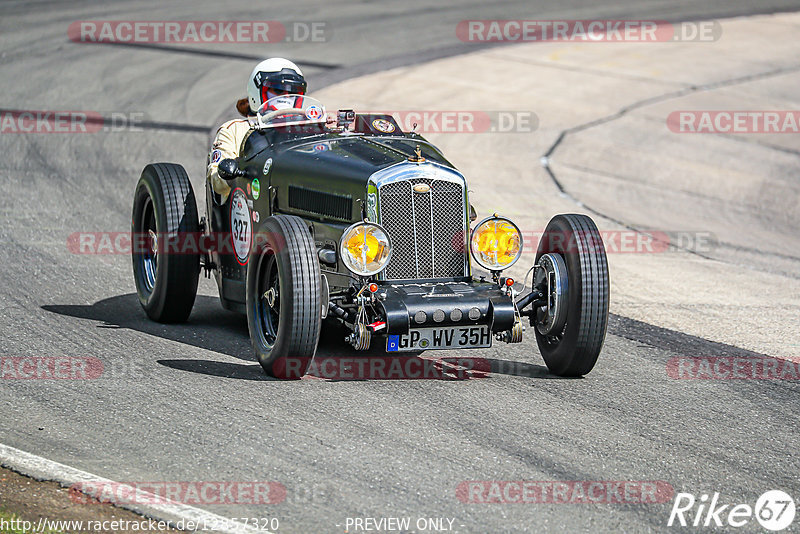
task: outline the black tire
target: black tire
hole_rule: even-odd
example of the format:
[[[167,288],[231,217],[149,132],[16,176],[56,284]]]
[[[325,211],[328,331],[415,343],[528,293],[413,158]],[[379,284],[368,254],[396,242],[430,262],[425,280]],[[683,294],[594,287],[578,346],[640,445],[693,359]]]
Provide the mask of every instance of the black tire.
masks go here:
[[[152,320],[164,323],[176,323],[185,321],[190,315],[196,297],[200,268],[200,254],[193,249],[177,248],[181,253],[154,252],[151,247],[151,242],[147,237],[152,230],[158,235],[158,246],[164,248],[165,241],[186,243],[186,235],[193,234],[196,239],[200,231],[195,197],[188,175],[182,166],[168,163],[156,163],[145,167],[135,189],[132,217],[132,254],[134,278],[141,306]]]
[[[559,376],[572,377],[586,375],[593,369],[603,346],[607,328],[609,304],[609,277],[607,259],[601,236],[593,220],[585,215],[566,214],[556,216],[549,222],[538,247],[536,259],[537,265],[542,255],[552,253],[561,255],[567,267],[568,290],[566,323],[562,332],[556,336],[545,336],[535,329],[538,346],[549,371]]]
[[[311,233],[302,219],[294,216],[276,215],[266,219],[259,232],[254,235],[253,244],[248,264],[246,289],[248,326],[252,343],[259,362],[269,376],[281,379],[300,379],[306,372],[314,356],[319,342],[321,327],[321,287],[319,262]],[[271,291],[271,303],[265,295]]]

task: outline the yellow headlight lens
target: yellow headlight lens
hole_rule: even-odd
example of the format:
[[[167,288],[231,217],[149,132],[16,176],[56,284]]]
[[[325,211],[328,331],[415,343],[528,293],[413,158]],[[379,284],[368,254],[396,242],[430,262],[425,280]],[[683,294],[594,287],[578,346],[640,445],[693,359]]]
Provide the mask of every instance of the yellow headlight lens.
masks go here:
[[[383,270],[387,265],[391,255],[391,245],[387,233],[378,225],[371,223],[357,223],[346,229],[342,236],[340,248],[340,256],[346,267],[354,273],[361,276],[372,276]]]
[[[520,256],[523,248],[523,243],[521,233],[514,223],[507,219],[492,217],[481,222],[472,233],[471,242],[471,250],[473,257],[479,265],[486,269],[494,271],[505,269],[514,264]]]
[[[346,244],[347,249],[352,256],[356,258],[361,258],[364,263],[372,262],[379,254],[381,246],[376,238],[372,235],[362,230],[352,235],[349,239]]]

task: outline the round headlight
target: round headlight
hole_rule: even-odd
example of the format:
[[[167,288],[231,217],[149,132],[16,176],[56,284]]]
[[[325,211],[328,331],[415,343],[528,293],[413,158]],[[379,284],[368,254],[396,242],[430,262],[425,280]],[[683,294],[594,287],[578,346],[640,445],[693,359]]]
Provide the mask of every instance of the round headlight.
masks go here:
[[[346,229],[342,236],[340,244],[340,257],[347,268],[354,273],[361,276],[372,276],[377,274],[385,268],[391,258],[391,245],[387,232],[380,226],[373,223],[359,222]]]
[[[495,216],[486,219],[477,225],[471,236],[470,247],[473,257],[480,266],[491,271],[498,271],[508,268],[516,262],[521,255],[523,247],[523,241],[521,233],[516,225],[509,220]]]

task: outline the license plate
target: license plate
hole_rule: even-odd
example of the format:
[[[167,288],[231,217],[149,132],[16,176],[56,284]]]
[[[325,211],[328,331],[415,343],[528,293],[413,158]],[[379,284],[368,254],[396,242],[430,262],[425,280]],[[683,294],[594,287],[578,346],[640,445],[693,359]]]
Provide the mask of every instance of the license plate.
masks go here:
[[[388,335],[387,340],[387,352],[400,352],[426,350],[466,348],[486,348],[491,347],[491,333],[488,325],[478,326],[412,329],[406,334],[398,335]]]

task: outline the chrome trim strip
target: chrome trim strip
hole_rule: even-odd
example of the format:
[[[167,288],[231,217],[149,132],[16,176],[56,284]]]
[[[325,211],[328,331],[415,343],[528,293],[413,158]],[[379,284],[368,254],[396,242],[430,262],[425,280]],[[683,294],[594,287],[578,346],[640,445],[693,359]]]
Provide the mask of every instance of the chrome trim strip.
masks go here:
[[[423,163],[415,163],[407,161],[403,161],[389,166],[373,173],[368,180],[379,188],[384,185],[398,181],[416,178],[428,178],[434,180],[442,180],[462,184],[466,189],[466,179],[461,173],[443,165],[432,161],[427,161]]]

